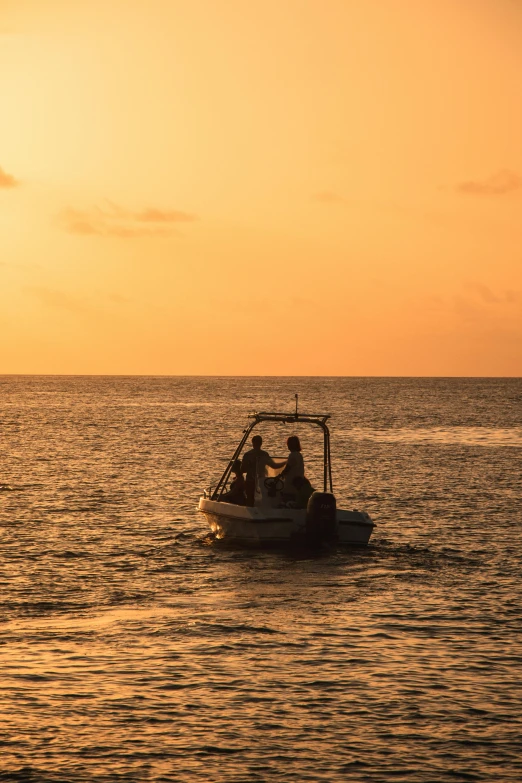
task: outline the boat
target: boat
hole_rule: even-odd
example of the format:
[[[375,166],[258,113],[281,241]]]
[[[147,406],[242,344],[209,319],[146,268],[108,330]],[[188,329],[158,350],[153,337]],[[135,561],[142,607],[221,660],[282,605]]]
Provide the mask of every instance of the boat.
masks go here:
[[[240,545],[253,546],[267,546],[291,544],[299,544],[319,548],[326,544],[356,545],[363,546],[368,544],[375,524],[365,511],[339,509],[333,492],[330,445],[330,433],[326,422],[331,418],[329,414],[307,414],[298,412],[298,398],[296,394],[296,408],[294,413],[264,412],[255,412],[250,415],[251,422],[247,426],[233,455],[215,488],[206,489],[199,500],[198,509],[204,516],[216,539]],[[239,505],[224,501],[234,462],[239,459],[253,429],[264,422],[317,426],[323,431],[323,491],[316,491],[311,495],[306,508],[296,508],[286,501],[282,493],[283,482],[275,476],[257,479],[254,506]]]

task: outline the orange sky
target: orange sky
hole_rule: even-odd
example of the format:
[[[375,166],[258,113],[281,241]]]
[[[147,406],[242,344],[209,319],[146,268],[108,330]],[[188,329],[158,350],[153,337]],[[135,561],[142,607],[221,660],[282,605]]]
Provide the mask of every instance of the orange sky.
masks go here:
[[[316,375],[522,375],[522,3],[513,0],[110,0],[0,0],[0,373],[87,373]]]

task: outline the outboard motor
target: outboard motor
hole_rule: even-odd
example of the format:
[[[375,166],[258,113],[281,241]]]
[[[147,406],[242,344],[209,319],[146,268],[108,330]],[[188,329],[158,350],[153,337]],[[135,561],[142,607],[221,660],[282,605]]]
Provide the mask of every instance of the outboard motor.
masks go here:
[[[308,501],[306,517],[306,539],[312,543],[319,543],[325,541],[337,541],[336,508],[336,500],[334,495],[330,493],[316,491],[311,496]]]

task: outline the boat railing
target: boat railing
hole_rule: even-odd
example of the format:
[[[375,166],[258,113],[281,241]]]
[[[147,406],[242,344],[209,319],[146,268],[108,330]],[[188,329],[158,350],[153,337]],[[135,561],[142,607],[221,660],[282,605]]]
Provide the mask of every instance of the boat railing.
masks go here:
[[[323,481],[324,491],[333,491],[332,482],[330,446],[330,434],[326,422],[330,418],[330,414],[310,414],[298,413],[296,396],[296,408],[295,413],[271,412],[253,412],[249,418],[254,420],[246,428],[238,445],[223,474],[211,496],[215,500],[219,500],[224,492],[226,485],[231,474],[234,461],[239,457],[250,434],[257,425],[264,421],[292,424],[304,423],[318,425],[323,431],[324,438],[323,461]]]

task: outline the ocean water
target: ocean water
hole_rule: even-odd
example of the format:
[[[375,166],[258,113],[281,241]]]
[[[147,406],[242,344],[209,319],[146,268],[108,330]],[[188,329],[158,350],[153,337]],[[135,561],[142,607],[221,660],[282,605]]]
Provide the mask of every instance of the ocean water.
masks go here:
[[[357,781],[388,782],[521,781],[522,611],[521,603],[522,379],[212,378],[126,377],[4,377],[0,377],[0,781],[188,781]],[[297,391],[302,412],[331,412],[334,489],[341,507],[367,510],[377,524],[368,548],[327,550],[317,555],[286,551],[256,552],[224,547],[213,541],[195,507],[200,491],[216,481],[236,445],[251,410],[292,410]],[[318,431],[299,431],[308,473],[315,482],[321,468]],[[283,457],[289,428],[269,424],[261,433],[271,454]]]

